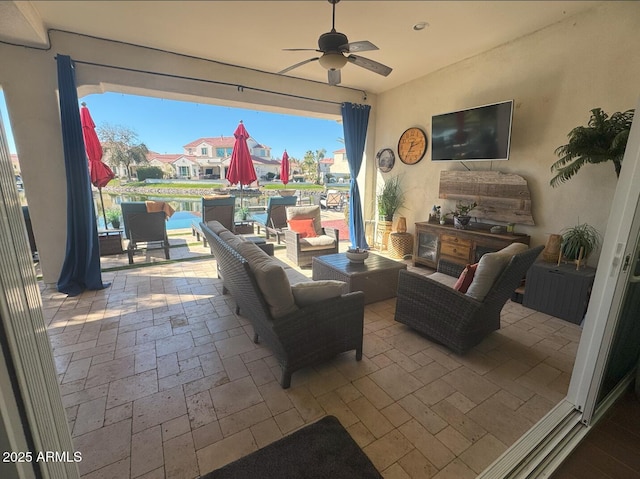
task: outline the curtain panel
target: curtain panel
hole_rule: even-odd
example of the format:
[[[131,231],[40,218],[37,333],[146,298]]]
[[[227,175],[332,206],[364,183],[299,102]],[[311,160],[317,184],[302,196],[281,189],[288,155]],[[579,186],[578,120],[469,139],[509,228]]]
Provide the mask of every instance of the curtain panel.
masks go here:
[[[99,290],[107,287],[102,282],[100,266],[100,258],[96,219],[80,118],[73,62],[69,56],[56,55],[57,66],[61,123],[67,186],[67,236],[65,258],[57,285],[59,291],[75,297],[85,290]]]
[[[358,184],[356,180],[361,167],[365,145],[370,109],[370,105],[362,105],[345,102],[341,106],[346,151],[350,174],[349,215],[349,230],[352,246],[369,250],[369,246],[366,241],[363,214]]]

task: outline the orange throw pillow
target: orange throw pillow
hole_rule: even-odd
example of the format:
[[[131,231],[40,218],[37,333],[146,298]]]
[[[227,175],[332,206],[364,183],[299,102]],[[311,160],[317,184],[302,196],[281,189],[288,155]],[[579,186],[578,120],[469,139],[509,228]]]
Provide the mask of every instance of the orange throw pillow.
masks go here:
[[[466,293],[469,287],[473,280],[478,264],[479,263],[472,264],[467,264],[467,265],[460,275],[454,286],[454,289],[462,293]]]
[[[289,227],[293,232],[299,233],[301,238],[317,237],[317,234],[315,230],[314,221],[311,217],[308,219],[292,219],[288,221]]]

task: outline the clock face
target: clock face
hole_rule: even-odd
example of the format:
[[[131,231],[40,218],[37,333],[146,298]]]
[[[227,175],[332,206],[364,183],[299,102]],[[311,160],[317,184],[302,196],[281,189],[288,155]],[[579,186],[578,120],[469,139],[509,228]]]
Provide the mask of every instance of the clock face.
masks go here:
[[[398,143],[398,155],[401,161],[406,164],[414,164],[420,161],[425,155],[427,147],[427,139],[426,134],[421,128],[413,127],[406,130],[401,136]]]
[[[379,151],[376,156],[377,161],[377,165],[380,171],[384,173],[388,172],[394,167],[395,161],[395,156],[392,150],[388,148],[384,148]]]

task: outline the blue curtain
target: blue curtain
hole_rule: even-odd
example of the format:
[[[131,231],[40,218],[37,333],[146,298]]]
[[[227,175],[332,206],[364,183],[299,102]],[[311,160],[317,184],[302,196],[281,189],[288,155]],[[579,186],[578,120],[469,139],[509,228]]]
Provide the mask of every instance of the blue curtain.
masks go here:
[[[67,185],[67,237],[65,258],[57,285],[58,291],[75,296],[86,290],[97,290],[105,288],[101,278],[99,249],[96,220],[88,170],[88,166],[81,126],[73,62],[69,56],[57,55],[57,65],[60,109]]]
[[[360,200],[360,193],[356,179],[360,170],[363,158],[370,109],[370,105],[361,105],[349,103],[343,103],[341,107],[345,140],[346,151],[350,173],[349,222],[349,232],[352,246],[366,249],[370,249],[366,241],[362,208]]]

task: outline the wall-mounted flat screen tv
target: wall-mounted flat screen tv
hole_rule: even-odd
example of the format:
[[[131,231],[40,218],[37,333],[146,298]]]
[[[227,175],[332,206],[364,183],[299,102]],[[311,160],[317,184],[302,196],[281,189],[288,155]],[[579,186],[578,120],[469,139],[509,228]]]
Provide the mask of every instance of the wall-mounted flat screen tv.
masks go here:
[[[509,156],[513,107],[513,100],[447,113],[432,116],[432,161],[479,161],[508,160]]]

